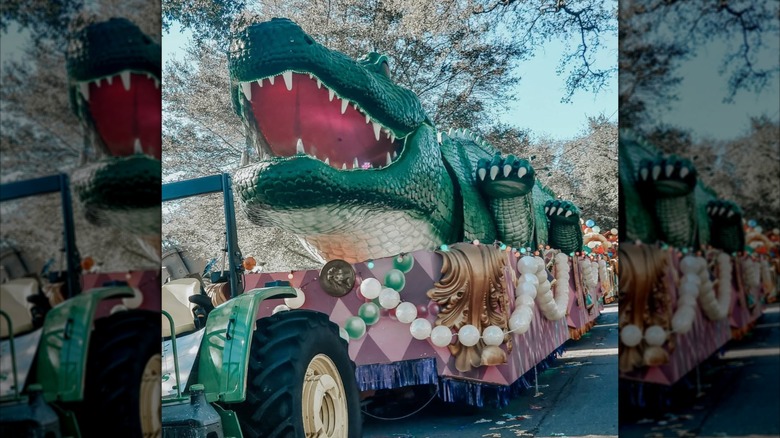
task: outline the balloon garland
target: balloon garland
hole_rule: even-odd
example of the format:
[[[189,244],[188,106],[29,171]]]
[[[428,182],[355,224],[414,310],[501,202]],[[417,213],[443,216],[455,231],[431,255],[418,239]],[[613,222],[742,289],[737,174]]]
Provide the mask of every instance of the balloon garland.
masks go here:
[[[437,312],[435,303],[419,306],[402,300],[399,292],[405,285],[405,273],[412,269],[413,259],[411,255],[399,255],[394,262],[394,268],[385,274],[384,285],[376,278],[363,278],[356,293],[368,301],[360,306],[357,316],[349,317],[340,329],[340,336],[348,341],[360,339],[366,333],[368,326],[373,325],[379,321],[382,311],[392,311],[398,321],[409,325],[410,334],[417,340],[429,339],[436,347],[445,347],[451,344],[455,335],[463,346],[475,346],[481,339],[486,345],[497,346],[503,343],[506,335],[511,333],[524,334],[529,330],[534,316],[533,307],[538,304],[544,316],[553,321],[563,318],[566,314],[569,298],[569,257],[559,252],[555,257],[555,278],[552,283],[548,279],[545,263],[541,257],[527,255],[519,258],[517,268],[520,273],[515,290],[515,307],[508,320],[508,330],[492,325],[484,328],[481,333],[475,325],[464,325],[456,332],[445,326],[433,326],[424,314]],[[297,298],[285,298],[285,303],[275,307],[272,313],[300,308],[305,302],[305,293],[297,287]]]
[[[732,269],[731,262],[731,258],[728,254],[720,253],[717,258],[718,268],[718,297],[715,296],[715,289],[708,278],[701,284],[701,295],[699,299],[702,309],[710,320],[719,320],[728,317],[731,300],[731,275]]]

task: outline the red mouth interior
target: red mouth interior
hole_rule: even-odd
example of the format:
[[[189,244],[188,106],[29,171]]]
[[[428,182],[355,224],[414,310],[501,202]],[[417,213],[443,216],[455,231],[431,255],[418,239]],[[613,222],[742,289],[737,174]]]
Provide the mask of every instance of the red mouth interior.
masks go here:
[[[292,90],[288,90],[282,77],[277,75],[272,86],[267,78],[261,87],[255,82],[251,83],[252,107],[259,129],[269,144],[273,155],[285,157],[296,155],[298,139],[303,142],[305,153],[316,157],[322,161],[328,159],[331,166],[340,169],[344,163],[351,170],[357,157],[360,168],[387,166],[387,153],[392,155],[401,148],[387,136],[386,132],[380,130],[380,141],[376,140],[373,123],[366,123],[366,113],[356,110],[351,101],[345,113],[341,114],[342,100],[336,96],[330,102],[329,92],[325,85],[318,89],[317,81],[306,74],[292,73]]]
[[[161,160],[161,91],[154,78],[142,73],[130,73],[130,89],[126,90],[119,75],[113,75],[111,85],[106,78],[95,81],[89,82],[89,108],[95,127],[112,155],[117,156],[127,156],[135,153],[136,139],[140,140],[143,152]]]

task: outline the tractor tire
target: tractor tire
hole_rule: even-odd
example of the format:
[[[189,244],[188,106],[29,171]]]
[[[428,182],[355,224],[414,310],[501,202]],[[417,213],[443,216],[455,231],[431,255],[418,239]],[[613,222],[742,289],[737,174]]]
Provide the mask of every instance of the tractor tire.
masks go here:
[[[362,418],[354,364],[349,358],[347,344],[339,335],[338,325],[330,322],[326,314],[307,310],[282,311],[270,317],[259,319],[252,340],[248,370],[246,401],[229,407],[235,410],[245,437],[296,438],[313,436],[335,438],[359,438],[362,434]]]
[[[160,371],[161,367],[160,318],[159,313],[143,310],[119,311],[109,316],[95,320],[87,357],[84,400],[75,410],[82,436],[86,438],[109,436],[113,438],[125,437],[142,438],[161,437],[161,388]]]

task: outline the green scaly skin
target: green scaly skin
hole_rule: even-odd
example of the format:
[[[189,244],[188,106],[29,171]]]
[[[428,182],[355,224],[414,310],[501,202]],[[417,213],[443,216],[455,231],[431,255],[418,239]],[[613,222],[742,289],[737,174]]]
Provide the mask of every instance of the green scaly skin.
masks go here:
[[[646,242],[661,241],[676,247],[697,247],[709,245],[730,253],[744,250],[744,232],[742,226],[742,212],[734,202],[717,199],[715,193],[698,179],[695,167],[689,160],[672,155],[663,157],[656,148],[630,130],[621,130],[619,144],[621,203],[627,207],[621,209],[621,238],[630,242],[638,240]]]
[[[72,179],[77,198],[85,209],[87,218],[93,225],[114,227],[139,235],[159,235],[160,219],[159,206],[161,178],[161,164],[159,158],[145,149],[132,154],[120,155],[112,154],[106,142],[98,132],[90,108],[89,92],[85,93],[83,88],[92,86],[93,92],[101,87],[94,88],[96,79],[105,89],[109,84],[106,78],[111,78],[114,85],[121,83],[119,74],[124,71],[145,75],[159,85],[161,66],[160,46],[140,31],[136,25],[125,19],[113,18],[106,21],[87,25],[71,33],[66,57],[68,76],[68,91],[72,109],[81,122],[84,133],[84,146],[80,166],[74,173]]]
[[[373,53],[357,61],[317,43],[297,25],[288,19],[274,19],[269,22],[248,25],[232,35],[229,57],[232,102],[245,126],[249,147],[257,152],[260,161],[249,164],[245,158],[233,179],[243,209],[254,224],[279,227],[302,237],[326,259],[360,261],[423,249],[434,249],[442,244],[466,240],[499,241],[518,248],[549,244],[568,253],[581,250],[582,244],[578,210],[570,203],[548,216],[555,195],[537,181],[531,163],[510,155],[504,156],[495,148],[470,131],[458,130],[438,133],[414,93],[391,82],[385,63],[386,57]],[[301,85],[325,96],[330,89],[338,100],[346,100],[341,115],[359,111],[358,118],[366,117],[366,129],[372,129],[369,120],[382,126],[380,137],[394,138],[397,157],[370,168],[355,166],[337,167],[308,148],[313,141],[300,142],[304,150],[274,143],[259,126],[264,114],[254,114],[253,106],[273,85],[281,96],[287,92],[279,85],[283,80],[288,92]],[[296,117],[295,128],[305,132],[307,120]],[[317,89],[304,81],[317,81]],[[296,152],[277,154],[274,149]],[[332,110],[323,104],[322,112]],[[294,72],[287,79],[284,72]],[[293,92],[297,99],[307,99]],[[548,240],[548,219],[551,224]]]

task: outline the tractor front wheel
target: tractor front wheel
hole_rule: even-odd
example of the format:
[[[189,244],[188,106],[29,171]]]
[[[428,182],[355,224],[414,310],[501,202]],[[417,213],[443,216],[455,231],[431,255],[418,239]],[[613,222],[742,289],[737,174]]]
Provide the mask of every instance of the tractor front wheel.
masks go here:
[[[247,380],[247,396],[244,402],[232,407],[237,415],[245,437],[265,437],[296,438],[303,437],[360,438],[362,423],[354,363],[349,359],[346,342],[339,335],[338,326],[329,321],[326,314],[305,310],[282,311],[270,317],[258,320],[257,327],[252,340]]]
[[[102,436],[152,438],[161,437],[160,408],[161,389],[160,384],[161,355],[159,342],[160,324],[159,313],[143,310],[131,310],[118,312],[95,321],[95,327],[92,333],[88,352],[84,400],[76,410],[82,434],[85,438]]]

